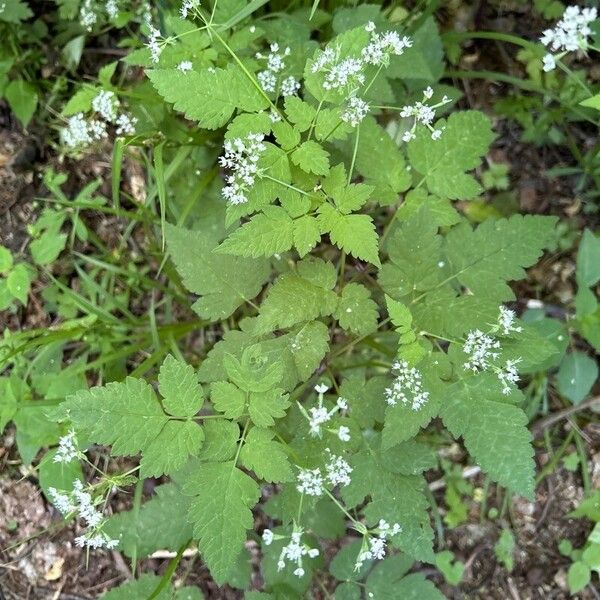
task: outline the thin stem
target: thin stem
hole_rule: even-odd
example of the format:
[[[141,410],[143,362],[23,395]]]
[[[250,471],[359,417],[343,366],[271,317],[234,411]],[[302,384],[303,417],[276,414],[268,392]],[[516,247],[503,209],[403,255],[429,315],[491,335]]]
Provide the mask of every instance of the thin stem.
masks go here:
[[[307,192],[290,184],[284,182],[278,179],[266,174],[262,174],[261,177],[275,182],[283,186],[293,190],[301,194],[302,195],[308,196],[310,197],[312,195]]]
[[[355,140],[351,162],[349,171],[348,176],[347,185],[350,185],[355,165],[357,154],[360,136],[360,124],[358,124],[356,128],[356,133]]]
[[[356,526],[362,526],[345,508],[335,497],[332,493],[327,490],[324,491],[327,495],[336,505],[352,522]]]

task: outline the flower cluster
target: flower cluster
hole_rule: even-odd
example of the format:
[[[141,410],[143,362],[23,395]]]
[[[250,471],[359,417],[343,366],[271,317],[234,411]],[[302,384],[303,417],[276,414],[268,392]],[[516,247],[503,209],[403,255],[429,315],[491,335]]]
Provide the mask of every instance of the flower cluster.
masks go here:
[[[90,492],[86,490],[83,483],[78,479],[73,482],[73,490],[69,494],[60,492],[51,486],[48,490],[49,496],[55,506],[64,517],[75,513],[84,522],[86,529],[83,534],[75,538],[75,544],[80,547],[85,547],[95,549],[101,548],[112,549],[118,546],[120,540],[112,539],[101,530],[106,522],[105,516],[96,509],[96,504],[103,502],[102,497],[94,500]]]
[[[62,130],[62,138],[67,147],[74,148],[86,146],[95,141],[105,139],[108,135],[107,126],[111,124],[115,126],[117,135],[132,135],[135,131],[135,126],[137,119],[124,112],[119,113],[120,103],[113,91],[101,90],[92,101],[92,109],[101,118],[92,118],[87,121],[82,113],[78,113],[68,119],[66,128]]]
[[[445,94],[440,102],[432,105],[426,104],[427,100],[431,99],[433,95],[433,89],[429,87],[423,91],[423,100],[417,102],[413,105],[405,105],[400,112],[400,116],[404,118],[411,118],[413,121],[411,128],[404,133],[402,138],[404,142],[409,142],[416,137],[415,131],[418,123],[420,123],[428,128],[431,133],[431,138],[436,141],[441,137],[443,129],[435,129],[432,124],[435,118],[435,110],[451,101]]]
[[[223,197],[232,205],[242,204],[248,202],[247,191],[253,185],[259,173],[258,162],[266,147],[263,142],[264,136],[260,134],[250,133],[245,139],[237,138],[225,141],[223,156],[219,157],[220,166],[232,172],[226,178],[227,185],[222,190]]]
[[[324,72],[323,89],[327,91],[334,90],[348,90],[348,100],[355,96],[359,89],[366,82],[365,69],[367,65],[388,66],[391,55],[402,55],[405,49],[412,47],[412,41],[407,37],[400,37],[396,31],[390,31],[383,33],[376,33],[374,22],[369,22],[364,28],[371,34],[369,43],[361,51],[359,56],[343,58],[339,55],[341,51],[339,47],[329,47],[319,53],[313,62],[311,69],[313,73]],[[368,105],[361,105],[361,111],[368,110]]]
[[[303,557],[316,558],[320,553],[318,549],[312,548],[302,541],[303,530],[295,525],[288,544],[283,547],[277,563],[278,571],[283,570],[286,566],[286,561],[294,563],[296,567],[293,573],[298,577],[304,576],[305,572],[303,566]],[[270,545],[274,539],[282,539],[283,536],[275,535],[271,530],[265,529],[261,537],[266,545]]]
[[[350,97],[344,110],[341,115],[342,121],[349,123],[352,127],[356,127],[365,117],[369,111],[369,104],[357,96]]]
[[[499,359],[502,348],[499,340],[495,338],[493,334],[498,332],[504,335],[508,335],[513,332],[521,332],[523,327],[515,325],[515,312],[500,305],[497,322],[491,328],[490,333],[485,333],[477,329],[469,332],[463,346],[463,352],[468,354],[468,359],[464,364],[464,368],[476,372],[491,370],[496,374],[502,386],[502,394],[510,395],[512,389],[519,381],[517,366],[521,360],[520,358],[507,360],[503,366],[494,363]]]
[[[90,32],[99,19],[99,8],[95,0],[83,0],[80,7],[79,16],[79,22],[82,27]],[[115,20],[119,14],[118,0],[107,0],[104,6],[107,15],[110,20]]]
[[[183,19],[187,18],[189,14],[195,12],[199,8],[200,4],[200,0],[183,0],[180,9],[180,15]]]
[[[381,519],[377,527],[367,533],[363,538],[363,542],[355,564],[355,571],[359,570],[363,565],[365,561],[375,559],[380,560],[384,558],[388,539],[398,534],[402,531],[402,527],[397,522],[392,526],[383,519]]]
[[[192,62],[188,60],[183,60],[177,65],[177,69],[183,73],[184,73],[188,72],[192,70],[193,66]]]
[[[543,68],[546,72],[554,70],[556,66],[556,60],[562,58],[566,53],[580,50],[584,52],[588,49],[588,38],[592,32],[589,24],[597,18],[598,13],[596,8],[581,8],[577,6],[569,6],[565,10],[561,19],[553,29],[545,30],[539,41],[552,51],[543,56]]]
[[[318,406],[309,408],[308,413],[302,405],[298,404],[300,410],[303,415],[309,422],[310,434],[315,437],[320,437],[322,433],[322,425],[329,422],[336,413],[348,409],[348,403],[344,398],[338,397],[336,404],[330,411],[323,405],[324,395],[329,389],[327,385],[323,384],[317,384],[314,389],[318,394]],[[350,441],[350,436],[349,428],[344,426],[340,426],[336,433],[341,441]],[[329,431],[336,432],[335,430],[328,429]]]
[[[329,459],[325,466],[325,477],[319,468],[311,469],[300,469],[297,479],[298,479],[297,489],[300,493],[312,496],[318,497],[323,495],[325,491],[325,484],[327,483],[334,487],[338,485],[346,486],[351,483],[350,473],[354,470],[343,457],[335,455],[327,447],[326,451],[329,455]]]
[[[504,335],[508,335],[512,332],[522,332],[522,326],[515,326],[514,324],[516,316],[514,311],[503,306],[500,306],[499,310],[498,325]]]
[[[164,46],[167,42],[162,37],[160,30],[155,27],[152,22],[150,13],[146,13],[146,24],[149,29],[149,33],[148,40],[145,45],[150,51],[151,59],[153,63],[158,63]]]
[[[395,373],[396,377],[391,386],[385,390],[385,399],[388,405],[394,406],[399,402],[410,407],[415,411],[420,409],[429,398],[429,392],[423,391],[421,372],[414,367],[410,367],[407,361],[404,360],[393,363],[392,368]]]
[[[81,454],[78,449],[77,438],[74,430],[70,430],[68,434],[59,439],[59,445],[53,461],[57,463],[69,463],[74,459],[79,458]]]
[[[285,69],[285,64],[284,57],[288,56],[291,51],[289,47],[286,47],[282,54],[278,51],[280,50],[278,43],[270,43],[270,53],[266,56],[259,52],[255,55],[258,60],[267,60],[266,68],[257,74],[257,78],[262,88],[265,92],[272,93],[276,91],[277,87],[279,74]],[[300,88],[300,83],[292,76],[288,76],[280,83],[280,92],[283,97],[291,96],[297,93]]]

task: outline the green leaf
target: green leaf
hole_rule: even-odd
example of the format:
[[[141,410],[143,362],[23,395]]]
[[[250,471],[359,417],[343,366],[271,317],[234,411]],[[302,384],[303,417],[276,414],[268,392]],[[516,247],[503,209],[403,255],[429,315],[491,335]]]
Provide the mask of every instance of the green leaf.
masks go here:
[[[378,306],[371,298],[369,290],[363,285],[356,283],[349,283],[344,288],[334,315],[344,329],[360,335],[366,335],[376,330],[378,317]]]
[[[198,457],[201,460],[210,462],[215,461],[223,461],[230,460],[235,454],[240,434],[239,426],[236,422],[232,421],[212,419],[207,419],[204,424],[205,440]]]
[[[101,596],[101,600],[147,600],[158,586],[162,580],[160,576],[152,574],[142,574],[139,579],[129,581],[109,591]],[[162,590],[158,595],[154,597],[154,600],[172,600],[170,585]]]
[[[418,212],[422,205],[426,207],[429,217],[433,221],[436,226],[441,227],[451,226],[460,222],[461,218],[459,214],[448,199],[428,194],[423,188],[420,188],[409,191],[406,195],[404,201],[397,210],[397,218],[401,220],[407,220],[413,215]]]
[[[309,173],[313,173],[317,175],[326,175],[329,170],[329,153],[323,149],[317,142],[310,140],[305,142],[291,154],[291,159],[292,163],[298,166],[303,170]]]
[[[586,107],[593,108],[600,111],[600,94],[597,94],[589,98],[587,98],[583,100],[579,103],[580,105]]]
[[[323,181],[323,190],[330,196],[341,213],[348,214],[361,208],[371,196],[375,188],[372,186],[364,184],[348,184],[346,173],[343,163],[332,168],[328,176]]]
[[[30,244],[29,248],[33,259],[36,264],[44,266],[53,263],[64,249],[66,245],[67,235],[50,231],[46,231],[37,239],[33,240]]]
[[[175,109],[185,114],[186,118],[197,121],[202,128],[216,129],[226,124],[236,108],[248,112],[257,112],[268,108],[269,102],[237,66],[231,64],[225,69],[206,70],[202,72],[192,71],[184,73],[177,69],[158,69],[145,71],[148,77],[159,94],[168,102],[173,103]]]
[[[254,427],[246,437],[245,443],[240,453],[240,459],[243,465],[248,469],[253,470],[260,479],[272,482],[284,482],[294,480],[294,475],[292,471],[283,446],[279,443],[273,440],[275,434],[267,430]]]
[[[33,13],[26,2],[22,0],[8,0],[2,4],[2,9],[0,12],[0,21],[8,23],[18,24],[23,21],[33,16]]]
[[[20,79],[15,79],[9,83],[3,93],[6,98],[11,109],[25,129],[28,125],[37,107],[38,99],[36,88],[30,83]]]
[[[193,496],[189,517],[194,525],[194,534],[198,539],[198,545],[203,559],[209,568],[213,577],[218,584],[222,584],[229,575],[246,540],[246,530],[253,527],[252,509],[259,499],[260,489],[254,480],[237,468],[233,462],[206,463],[199,472],[193,473],[184,485],[185,492]]]
[[[440,414],[445,425],[455,437],[463,436],[467,449],[484,471],[494,480],[513,491],[529,498],[533,498],[535,467],[531,442],[532,437],[527,428],[528,419],[521,409],[507,402],[498,391],[494,376],[479,375],[456,383],[446,388],[446,397],[440,408]]]
[[[307,131],[316,115],[316,111],[314,107],[301,99],[297,96],[293,95],[285,98],[284,106],[287,117],[290,122],[294,124],[299,132]]]
[[[5,246],[0,245],[0,273],[7,273],[12,268],[13,264],[13,257],[10,251]]]
[[[202,296],[192,307],[201,317],[213,320],[219,320],[227,318],[242,304],[249,301],[259,293],[270,272],[268,261],[262,260],[236,258],[217,254],[212,251],[217,243],[202,234],[166,224],[165,230],[167,245],[177,269],[183,280],[184,285],[193,292]]]
[[[31,278],[30,273],[25,264],[19,263],[10,272],[6,280],[8,291],[18,300],[24,305],[26,305],[31,282]]]
[[[591,579],[591,570],[583,561],[576,561],[569,568],[567,576],[567,581],[571,595],[582,591],[587,586]]]
[[[246,404],[246,394],[233,384],[228,382],[213,382],[211,385],[211,400],[215,409],[220,412],[223,412],[225,417],[231,419],[236,419],[244,413]]]
[[[530,215],[515,215],[508,219],[488,220],[474,230],[466,222],[454,228],[447,234],[445,250],[450,266],[458,281],[474,294],[492,298],[499,302],[514,299],[514,294],[505,282],[509,280],[518,280],[525,277],[524,268],[533,265],[540,257],[544,248],[553,240],[556,218]]]
[[[320,259],[314,259],[310,258],[298,263],[297,273],[287,273],[280,276],[270,289],[261,307],[261,313],[259,319],[261,330],[265,331],[286,328],[305,321],[311,321],[318,317],[331,315],[337,306],[337,296],[331,289],[335,282],[335,269],[331,263],[326,263]],[[324,269],[327,273],[327,279],[319,280],[311,277]],[[333,277],[329,278],[330,273]]]
[[[567,398],[574,404],[578,404],[583,401],[598,378],[598,363],[583,352],[577,351],[573,351],[565,356],[561,362],[557,376],[558,389],[561,394]]]
[[[129,557],[137,556],[142,557],[148,556],[157,550],[162,549],[177,551],[181,546],[192,538],[192,528],[187,519],[187,514],[190,502],[188,497],[184,496],[180,485],[175,482],[157,486],[154,494],[149,500],[142,504],[138,511],[132,510],[120,512],[110,517],[105,527],[106,532],[112,539],[120,539],[119,549]],[[164,518],[168,513],[169,519]]]
[[[262,392],[251,392],[249,398],[249,412],[252,422],[259,427],[272,427],[275,423],[274,418],[281,418],[285,416],[286,410],[290,405],[288,394],[283,393],[282,389],[274,389]]]
[[[395,600],[399,598],[403,600],[445,600],[445,596],[438,590],[432,582],[428,580],[420,572],[407,575],[398,581],[387,579],[381,579],[376,587],[369,584],[369,579],[367,582],[367,594],[373,594],[373,597],[383,600]]]
[[[312,250],[321,240],[321,232],[318,221],[314,216],[305,215],[293,221],[293,243],[298,252],[299,256],[302,258]]]
[[[192,366],[174,358],[169,354],[161,366],[158,377],[160,393],[163,397],[163,405],[168,414],[180,416],[192,417],[200,410],[204,401],[204,393],[198,381],[198,377]]]
[[[129,377],[122,383],[111,382],[105,386],[82,390],[68,397],[61,405],[62,414],[71,420],[76,430],[84,435],[92,442],[112,446],[112,455],[125,456],[142,453],[141,468],[142,476],[156,476],[175,471],[183,465],[189,456],[198,454],[205,435],[200,426],[190,420],[174,420],[164,412],[151,386],[142,380]],[[170,401],[170,408],[176,417],[186,418],[189,407],[182,403]],[[198,407],[203,399],[198,398]]]
[[[503,530],[498,540],[494,546],[494,551],[497,558],[505,567],[510,573],[513,569],[514,565],[514,558],[515,540],[512,532],[508,529],[503,529]]]
[[[378,250],[378,236],[372,218],[367,215],[344,215],[329,204],[323,204],[319,209],[319,223],[323,233],[329,233],[331,242],[352,256],[369,262],[376,266],[380,266]]]
[[[256,215],[249,221],[237,229],[225,240],[221,243],[216,252],[220,254],[227,254],[245,257],[252,257],[257,258],[263,256],[268,257],[288,250],[293,246],[294,222],[283,208],[276,206],[270,206],[264,208],[262,213]]]
[[[413,168],[424,178],[430,192],[441,197],[456,199],[468,199],[481,193],[481,187],[472,176],[465,174],[465,171],[474,169],[480,164],[481,158],[487,151],[494,137],[489,119],[482,112],[472,111],[452,113],[445,124],[441,121],[436,124],[437,128],[445,127],[441,139],[433,140],[429,131],[425,128],[419,128],[416,139],[408,143],[408,156]]]
[[[594,286],[600,279],[600,238],[596,236],[588,229],[586,229],[580,242],[577,257],[577,265],[576,274],[578,285],[588,287]]]

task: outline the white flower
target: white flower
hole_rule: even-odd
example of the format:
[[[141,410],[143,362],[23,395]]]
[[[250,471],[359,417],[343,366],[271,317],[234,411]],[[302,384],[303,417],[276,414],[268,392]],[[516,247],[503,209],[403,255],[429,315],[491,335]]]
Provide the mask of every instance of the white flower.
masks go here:
[[[329,411],[323,404],[325,392],[330,388],[323,384],[317,384],[314,389],[318,392],[318,402],[317,406],[309,408],[307,412],[300,403],[298,405],[302,413],[309,422],[310,434],[313,436],[321,436],[322,430],[322,425],[330,421],[337,412],[348,408],[348,402],[343,398],[339,397],[334,407]]]
[[[188,72],[192,70],[193,66],[192,62],[188,60],[183,60],[177,65],[177,69],[182,72],[184,73]]]
[[[338,397],[337,401],[336,402],[337,407],[341,409],[342,410],[347,410],[348,408],[348,403],[346,399],[342,397]]]
[[[69,496],[60,492],[53,487],[48,487],[48,493],[52,502],[59,512],[64,516],[74,511],[75,507],[71,501]]]
[[[307,555],[311,558],[316,558],[319,554],[319,550],[315,548],[311,548],[306,544],[302,542],[302,536],[303,530],[298,528],[294,524],[294,530],[290,537],[290,541],[282,550],[278,562],[278,570],[281,571],[286,565],[286,561],[297,564],[293,574],[301,578],[305,573],[302,564],[302,558]]]
[[[113,91],[102,90],[96,95],[92,101],[92,107],[102,118],[111,123],[115,121],[117,117],[117,110],[120,104]]]
[[[88,31],[91,31],[93,26],[97,21],[97,15],[93,7],[92,0],[84,0],[81,6],[79,17],[80,24]]]
[[[161,38],[162,40],[161,32],[150,23],[148,23],[150,34],[147,43],[145,44],[148,49],[149,47],[152,62],[158,63],[162,51]]]
[[[463,346],[463,352],[469,355],[469,359],[464,365],[464,369],[469,369],[475,372],[485,370],[489,368],[492,362],[498,358],[501,347],[500,342],[493,337],[484,333],[479,330],[474,330],[469,332],[466,340]]]
[[[353,470],[345,459],[340,456],[332,455],[331,453],[329,461],[325,467],[327,479],[332,486],[341,485],[345,487],[351,483],[350,474]]]
[[[520,362],[520,358],[515,360],[507,360],[503,368],[497,370],[497,376],[502,385],[502,393],[505,395],[509,395],[512,390],[511,386],[515,386],[518,383],[519,379],[518,371],[516,365]]]
[[[365,29],[367,32],[371,32],[375,31],[376,27],[374,22],[373,21],[369,21],[365,27]]]
[[[232,205],[248,202],[247,192],[254,184],[259,172],[257,164],[266,147],[263,143],[264,135],[251,133],[245,139],[237,138],[230,140],[226,140],[224,147],[225,152],[223,156],[219,157],[219,163],[222,167],[230,170],[231,174],[224,178],[227,184],[222,191],[223,197]]]
[[[370,42],[362,51],[362,58],[366,63],[374,65],[389,65],[390,55],[399,55],[403,54],[405,49],[412,47],[412,40],[406,36],[401,38],[398,33],[394,31],[390,31],[383,33],[375,33],[374,28],[371,31],[371,38]]]
[[[522,332],[522,327],[513,325],[516,317],[516,316],[514,311],[503,306],[499,306],[499,311],[498,324],[501,329],[504,335],[508,335],[512,332]]]
[[[269,114],[269,118],[272,123],[274,123],[278,122],[282,120],[282,117],[274,110],[272,108]]]
[[[93,119],[88,122],[88,130],[93,140],[99,140],[104,139],[108,137],[107,126],[105,122],[97,119]]]
[[[324,483],[320,468],[314,469],[301,469],[297,477],[298,481],[297,489],[300,493],[316,497],[321,496],[324,492]]]
[[[73,148],[91,143],[93,138],[90,134],[87,123],[82,113],[77,113],[68,119],[68,127],[62,130],[62,138],[66,145]]]
[[[405,105],[400,112],[400,117],[414,119],[411,128],[402,137],[403,141],[408,142],[416,138],[415,130],[418,123],[420,123],[428,128],[431,133],[432,139],[437,140],[441,137],[443,129],[434,129],[432,124],[436,115],[436,109],[450,102],[450,98],[444,95],[441,101],[430,106],[425,102],[433,97],[433,89],[429,87],[423,91],[423,100],[416,102],[412,105]]]
[[[59,439],[59,446],[55,455],[53,461],[57,463],[68,463],[79,456],[79,452],[77,446],[77,438],[74,430],[70,430],[68,434]]]
[[[414,410],[419,410],[429,398],[429,392],[423,391],[422,380],[422,376],[419,370],[415,368],[410,368],[407,361],[403,360],[402,361],[393,363],[392,368],[395,373],[396,377],[391,386],[385,390],[385,399],[389,406],[393,406],[400,402],[411,407]]]
[[[282,96],[286,97],[291,96],[297,93],[301,87],[299,82],[292,76],[289,76],[282,81],[281,86],[281,92]]]
[[[550,54],[546,54],[543,58],[543,69],[545,72],[549,72],[555,69],[556,67],[556,63],[554,55]]]
[[[350,430],[348,427],[344,426],[340,426],[338,432],[338,437],[341,441],[346,442],[350,441],[351,437],[350,434]]]
[[[274,536],[273,532],[269,529],[265,529],[263,532],[262,537],[263,541],[267,546],[271,544],[274,538]]]
[[[369,113],[369,104],[357,96],[352,96],[349,100],[345,109],[342,113],[341,116],[342,121],[349,123],[352,127],[356,127],[364,118]]]
[[[100,532],[99,534],[91,535],[82,535],[75,538],[75,544],[80,547],[87,547],[93,549],[101,549],[99,548],[113,549],[117,547],[119,543],[119,540],[111,539],[104,533]]]
[[[330,387],[325,384],[321,383],[315,386],[314,389],[317,393],[321,395],[326,393],[329,389],[329,388]]]
[[[137,118],[131,116],[125,113],[119,115],[116,121],[117,128],[116,129],[116,135],[133,135],[135,132],[135,126],[137,122]]]
[[[322,86],[326,90],[334,90],[347,87],[355,88],[365,83],[365,77],[363,71],[364,65],[360,59],[351,58],[347,58],[326,69],[326,75]]]
[[[183,0],[182,4],[180,8],[180,14],[183,19],[187,18],[189,13],[192,12],[200,6],[200,0]]]
[[[113,20],[117,18],[119,14],[119,10],[118,5],[116,0],[107,0],[105,8],[109,19]]]
[[[266,92],[274,92],[276,88],[277,83],[277,79],[275,74],[268,70],[263,70],[257,74],[257,78],[262,88]]]
[[[369,532],[363,538],[363,542],[355,563],[355,570],[359,570],[362,566],[365,560],[377,559],[380,560],[384,558],[387,544],[386,540],[396,535],[402,531],[402,528],[397,522],[391,527],[384,519],[380,519],[378,526]]]

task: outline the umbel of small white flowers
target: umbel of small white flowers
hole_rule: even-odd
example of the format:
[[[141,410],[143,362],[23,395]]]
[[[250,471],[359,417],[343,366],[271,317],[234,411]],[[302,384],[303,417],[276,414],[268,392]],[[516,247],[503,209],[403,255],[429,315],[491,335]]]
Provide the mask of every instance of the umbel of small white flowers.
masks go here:
[[[278,571],[283,570],[286,566],[286,562],[295,563],[294,575],[298,577],[304,576],[305,572],[303,565],[303,557],[316,558],[320,553],[318,549],[312,548],[302,541],[303,529],[294,522],[293,529],[289,543],[283,547],[279,557],[277,565]],[[268,546],[275,540],[284,539],[285,536],[275,534],[269,529],[264,529],[262,536],[264,544]]]
[[[68,463],[83,456],[83,453],[79,451],[75,430],[70,430],[67,434],[59,439],[59,445],[55,455],[53,461],[57,463]]]
[[[93,0],[84,0],[81,4],[79,15],[79,19],[80,25],[88,31],[91,31],[93,27],[98,21],[100,13],[100,7],[104,4],[104,8],[107,16],[111,21],[117,18],[119,14],[119,9],[117,0],[108,0],[104,3],[98,3]]]
[[[102,530],[106,522],[105,516],[95,506],[104,502],[104,498],[94,498],[90,492],[92,488],[86,488],[79,479],[73,481],[73,490],[68,493],[50,487],[47,492],[53,504],[65,518],[74,515],[81,519],[85,525],[85,531],[75,539],[75,545],[95,549],[103,548],[113,549],[118,546],[120,540],[112,539]]]
[[[310,469],[300,469],[297,478],[298,482],[296,487],[300,493],[317,497],[322,496],[325,492],[327,483],[333,487],[339,485],[345,487],[351,483],[350,473],[354,470],[342,456],[334,455],[327,447],[326,451],[329,457],[325,467],[325,474],[324,476],[320,468]]]
[[[267,146],[263,143],[264,135],[257,133],[249,133],[244,139],[238,138],[225,141],[224,154],[218,159],[221,167],[228,169],[230,173],[225,179],[227,185],[222,189],[222,195],[230,204],[235,205],[248,202],[247,191],[255,183],[256,177],[260,175],[258,162]]]
[[[261,71],[257,74],[257,78],[263,90],[268,93],[272,93],[277,90],[279,75],[285,68],[285,64],[284,57],[288,56],[291,51],[287,46],[281,54],[278,43],[270,43],[270,53],[266,56],[259,52],[254,56],[258,60],[266,60],[267,64],[265,69]],[[279,88],[281,95],[285,97],[296,94],[300,88],[300,83],[292,76],[288,76],[281,81]]]
[[[598,16],[597,8],[581,8],[577,6],[570,6],[565,9],[562,17],[557,23],[554,28],[545,30],[540,40],[551,52],[547,53],[543,59],[543,70],[547,72],[556,69],[556,61],[559,60],[569,52],[579,51],[585,53],[589,47],[588,37],[593,33],[589,26]]]
[[[519,334],[523,328],[515,324],[515,312],[500,305],[497,323],[492,326],[490,332],[487,334],[477,329],[469,332],[463,346],[463,352],[468,355],[468,359],[464,364],[464,368],[475,373],[488,370],[495,373],[502,386],[503,395],[509,395],[519,380],[517,365],[521,362],[520,358],[507,360],[503,366],[497,364],[502,349],[500,341],[493,334],[509,335],[514,332]]]
[[[200,0],[183,0],[180,9],[180,16],[184,19],[188,18],[192,14],[199,8],[201,3]]]
[[[406,360],[397,361],[391,366],[396,376],[390,387],[385,390],[385,399],[388,405],[394,406],[400,403],[410,407],[417,412],[427,401],[429,397],[429,392],[424,391],[422,383],[422,373],[415,367],[410,367]]]
[[[318,403],[316,407],[309,408],[307,412],[303,406],[298,402],[298,406],[303,416],[308,420],[310,429],[310,435],[314,437],[321,437],[322,433],[322,426],[330,421],[338,412],[342,412],[348,409],[348,403],[344,398],[338,397],[336,404],[330,411],[324,405],[324,395],[330,388],[324,384],[317,384],[314,388],[318,395]],[[350,431],[348,427],[344,426],[340,426],[337,430],[331,428],[326,430],[337,434],[338,438],[345,442],[350,441]]]
[[[416,138],[416,127],[419,122],[430,130],[432,140],[438,140],[441,136],[444,128],[438,129],[434,128],[432,124],[435,118],[435,110],[451,101],[445,94],[440,102],[429,106],[426,102],[432,98],[434,92],[432,88],[428,87],[423,92],[423,100],[412,105],[407,105],[403,107],[400,113],[400,117],[413,119],[411,128],[404,133],[402,137],[403,141],[408,142]]]
[[[357,571],[361,568],[366,560],[371,560],[375,559],[380,560],[385,557],[387,542],[388,539],[394,537],[402,531],[402,527],[396,522],[392,526],[383,519],[380,519],[377,527],[371,530],[367,530],[366,528],[362,531],[363,535],[362,545],[356,560],[354,569]]]
[[[135,133],[135,126],[137,119],[124,112],[119,113],[120,103],[114,92],[107,90],[102,90],[92,99],[92,109],[99,118],[91,118],[86,120],[83,113],[77,113],[68,119],[67,126],[61,133],[64,143],[71,148],[77,148],[89,145],[93,142],[103,139],[108,136],[107,126],[111,124],[115,126],[116,135],[131,135]]]

